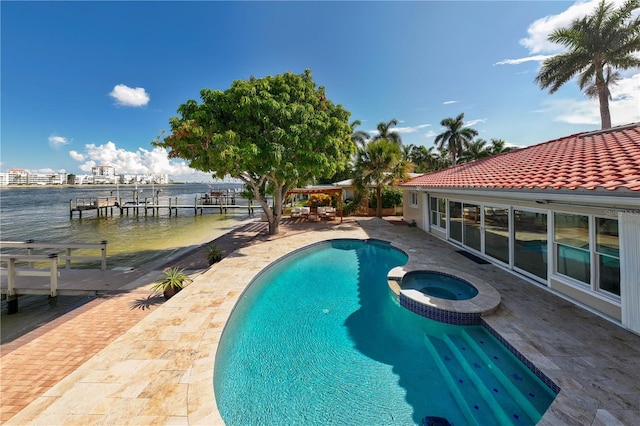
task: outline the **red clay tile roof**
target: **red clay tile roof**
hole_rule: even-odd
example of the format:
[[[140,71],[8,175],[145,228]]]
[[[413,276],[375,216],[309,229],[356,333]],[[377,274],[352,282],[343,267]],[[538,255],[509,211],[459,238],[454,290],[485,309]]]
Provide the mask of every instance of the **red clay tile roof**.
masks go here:
[[[580,133],[502,154],[423,175],[406,182],[401,185],[411,187],[420,186],[444,188],[521,189],[564,190],[619,190],[640,191],[640,122],[600,131]]]

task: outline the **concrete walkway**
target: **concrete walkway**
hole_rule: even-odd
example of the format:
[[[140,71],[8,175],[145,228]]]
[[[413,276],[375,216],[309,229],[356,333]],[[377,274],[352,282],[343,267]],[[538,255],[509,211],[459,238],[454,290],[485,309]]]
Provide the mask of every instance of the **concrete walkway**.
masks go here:
[[[42,393],[32,403],[12,416],[4,413],[13,406],[2,396],[3,420],[12,425],[37,424],[55,425],[70,424],[223,424],[216,407],[212,381],[216,350],[223,328],[240,294],[255,275],[270,263],[293,250],[318,241],[335,238],[376,238],[390,241],[411,256],[408,267],[425,268],[441,265],[457,268],[492,284],[501,294],[502,302],[497,312],[486,318],[488,323],[563,389],[539,424],[546,425],[640,425],[640,337],[627,331],[492,265],[480,265],[455,252],[455,248],[412,227],[367,218],[328,225],[299,224],[309,231],[276,237],[266,242],[241,248],[196,278],[194,282],[169,301],[152,308],[137,324],[116,338],[99,334],[98,329],[117,328],[118,317],[132,314],[128,303],[105,305],[101,311],[89,303],[78,310],[95,311],[77,324],[68,318],[22,347],[2,355],[2,380],[12,383],[33,383],[17,374],[27,368],[35,378],[49,369],[60,368],[63,363],[49,364],[55,359],[77,362],[64,379],[40,386],[36,393]],[[38,347],[39,338],[56,335],[70,344],[66,348]],[[94,354],[82,345],[113,339],[104,349]],[[85,323],[91,326],[82,336],[74,333]],[[73,311],[77,318],[84,313]]]

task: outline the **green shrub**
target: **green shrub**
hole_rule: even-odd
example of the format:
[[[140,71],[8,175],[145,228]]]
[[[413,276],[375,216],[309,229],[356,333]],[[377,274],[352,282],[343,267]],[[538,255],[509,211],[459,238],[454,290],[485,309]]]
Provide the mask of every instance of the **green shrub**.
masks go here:
[[[393,208],[397,206],[401,206],[403,197],[401,190],[393,188],[388,188],[384,187],[386,188],[382,188],[382,208]],[[377,196],[374,191],[369,201],[369,207],[375,209],[377,206]]]

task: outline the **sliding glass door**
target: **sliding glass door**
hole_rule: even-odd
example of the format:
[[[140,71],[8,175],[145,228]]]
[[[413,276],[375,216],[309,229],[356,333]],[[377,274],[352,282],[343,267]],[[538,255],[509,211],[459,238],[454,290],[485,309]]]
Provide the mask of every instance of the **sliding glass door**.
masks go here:
[[[506,264],[509,264],[509,209],[504,207],[490,206],[484,206],[484,226],[485,254]]]
[[[514,209],[513,213],[514,229],[514,266],[547,281],[547,255],[548,247],[547,240],[548,236],[547,229],[547,214],[545,213]]]

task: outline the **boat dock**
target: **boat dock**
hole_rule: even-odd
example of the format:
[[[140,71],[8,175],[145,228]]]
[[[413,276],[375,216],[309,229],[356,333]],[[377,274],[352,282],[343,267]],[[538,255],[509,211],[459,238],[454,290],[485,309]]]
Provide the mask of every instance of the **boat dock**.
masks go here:
[[[161,202],[158,197],[148,197],[141,201],[135,199],[131,201],[123,201],[114,197],[77,198],[74,204],[74,200],[69,200],[69,212],[70,218],[74,218],[74,213],[77,212],[80,219],[84,211],[96,211],[98,216],[102,216],[113,215],[114,208],[119,210],[120,216],[132,214],[139,215],[142,211],[145,216],[150,215],[159,215],[162,210],[168,210],[169,216],[178,215],[178,210],[193,210],[194,215],[202,215],[205,210],[209,210],[218,211],[222,214],[232,209],[246,209],[249,215],[253,215],[255,208],[251,200],[245,205],[240,205],[235,203],[235,196],[216,196],[212,193],[194,197],[194,200],[192,204],[179,203],[177,197],[174,199],[169,198],[165,201]]]

